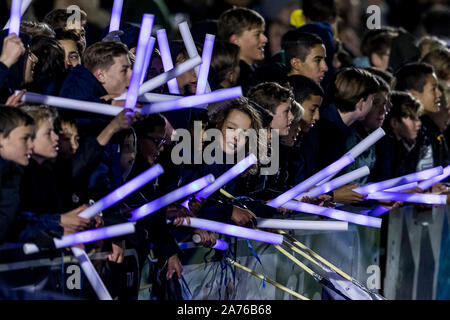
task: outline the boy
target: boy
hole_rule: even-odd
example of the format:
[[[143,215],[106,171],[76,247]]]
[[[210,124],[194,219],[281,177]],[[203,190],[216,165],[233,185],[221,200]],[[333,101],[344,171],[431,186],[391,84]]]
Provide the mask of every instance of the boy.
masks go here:
[[[86,46],[86,37],[85,26],[87,22],[87,14],[82,10],[79,11],[80,19],[79,23],[75,23],[79,21],[73,21],[73,11],[68,11],[65,9],[54,9],[45,16],[43,22],[48,24],[54,30],[58,29],[69,30],[74,30],[80,37],[83,48],[82,52]],[[67,23],[71,21],[76,22],[71,24]]]
[[[361,47],[361,51],[367,61],[360,67],[367,67],[371,66],[378,70],[387,71],[389,64],[391,42],[398,34],[391,28],[384,28],[375,30],[371,30],[366,33],[362,40]]]

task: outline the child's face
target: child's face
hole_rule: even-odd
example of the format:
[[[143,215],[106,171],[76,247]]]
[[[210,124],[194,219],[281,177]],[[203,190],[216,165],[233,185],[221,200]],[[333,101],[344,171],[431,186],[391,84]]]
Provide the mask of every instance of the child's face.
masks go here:
[[[373,105],[371,110],[362,121],[363,124],[367,129],[372,130],[379,129],[377,128],[381,127],[385,119],[386,114],[389,112],[389,98],[387,92],[379,92],[375,94]]]
[[[198,80],[194,69],[193,69],[184,73],[177,77],[176,77],[178,85],[179,90],[182,95],[193,95],[196,93],[197,85],[197,80]],[[187,60],[181,57],[177,57],[176,64],[177,65]]]
[[[164,70],[161,58],[159,55],[154,54],[154,57],[152,57],[151,62],[150,69],[148,73],[147,79],[151,79],[159,75],[160,74],[164,73]],[[164,85],[161,86],[153,90],[152,91],[152,92],[157,93],[163,93],[164,91]]]
[[[222,133],[222,149],[225,153],[230,154],[234,154],[244,146],[246,142],[246,138],[243,134],[243,132],[251,128],[252,121],[248,115],[238,110],[232,110],[227,117],[224,122],[221,129]]]
[[[260,26],[262,27],[246,30],[239,36],[235,35],[232,36],[231,42],[239,46],[240,48],[240,59],[245,61],[247,64],[252,65],[257,61],[260,61],[264,59],[264,48],[267,42],[267,38],[264,34],[264,26]]]
[[[279,134],[280,136],[284,136],[288,135],[290,126],[294,118],[294,117],[290,109],[291,107],[291,103],[290,101],[286,101],[279,105],[276,110],[276,112],[274,115],[271,111],[270,113],[273,117],[273,119],[271,123],[271,129],[277,129],[279,130]]]
[[[427,75],[427,81],[423,89],[423,92],[421,93],[411,89],[411,93],[420,100],[425,110],[426,111],[431,113],[439,111],[439,106],[441,94],[440,90],[438,88],[437,78],[434,73]]]
[[[149,165],[153,165],[156,161],[160,154],[164,150],[165,136],[165,127],[156,127],[154,132],[148,132],[145,137],[139,138],[139,150]]]
[[[414,119],[410,118],[402,118],[400,122],[396,119],[393,121],[397,123],[394,126],[394,132],[400,137],[406,140],[412,141],[416,139],[419,130],[421,125],[421,121],[418,117]]]
[[[24,83],[27,84],[32,83],[33,81],[33,79],[34,69],[39,59],[31,52],[29,52],[25,62],[24,79]]]
[[[44,160],[56,158],[58,153],[58,144],[59,138],[57,134],[55,133],[53,125],[49,120],[45,120],[40,126],[37,131],[35,136],[34,143],[33,157],[34,157],[38,160]]]
[[[65,54],[65,64],[67,69],[69,66],[76,67],[76,66],[81,64],[81,58],[79,54],[77,46],[75,41],[71,40],[59,40],[59,42],[62,46],[64,48]]]
[[[26,126],[22,125],[17,127],[11,131],[7,138],[3,138],[3,134],[0,134],[0,155],[3,159],[7,160],[12,161],[20,165],[27,166],[29,162],[29,158],[33,151],[33,140],[32,142],[33,130],[34,130],[32,126]]]
[[[134,136],[133,134],[129,134],[124,140],[123,144],[121,148],[121,152],[120,159],[122,171],[124,174],[124,176],[128,176],[133,166],[136,155],[136,148]]]
[[[312,95],[302,103],[304,109],[304,113],[301,119],[300,125],[303,132],[308,132],[315,124],[320,118],[319,108],[323,100],[321,96]]]
[[[361,111],[360,109],[359,114],[360,112],[358,120],[364,120],[368,113],[372,110],[373,106],[373,102],[374,100],[375,94],[372,94],[367,97],[364,101],[363,99]]]
[[[300,121],[293,121],[291,125],[287,136],[281,138],[281,142],[287,146],[289,147],[293,147],[297,138],[298,134],[301,132],[301,128]]]
[[[303,63],[299,58],[298,61],[298,66],[296,69],[299,74],[307,77],[319,84],[323,79],[328,69],[326,62],[325,63],[326,54],[325,45],[315,45],[311,50]]]
[[[114,63],[111,67],[107,69],[102,71],[99,79],[109,95],[120,95],[126,92],[130,82],[131,78],[132,71],[131,67],[131,63],[127,55],[122,55],[118,57],[114,57]]]
[[[76,153],[79,147],[79,136],[77,127],[73,124],[65,122],[61,123],[61,130],[59,134],[59,151],[61,155],[71,156]]]

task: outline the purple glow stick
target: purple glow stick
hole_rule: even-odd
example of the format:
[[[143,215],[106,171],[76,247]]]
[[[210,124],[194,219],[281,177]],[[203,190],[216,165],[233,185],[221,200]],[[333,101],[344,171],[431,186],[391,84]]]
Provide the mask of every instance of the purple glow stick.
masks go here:
[[[382,227],[381,226],[381,219],[353,213],[348,212],[330,208],[322,207],[311,204],[295,201],[290,201],[282,206],[287,209],[310,214],[314,214],[328,217],[333,219],[350,222],[355,224],[378,228]]]
[[[145,105],[141,108],[141,113],[144,114],[160,113],[165,112],[187,108],[197,107],[198,106],[216,102],[221,101],[237,98],[243,96],[241,87],[234,87],[225,89],[217,90],[213,92],[201,95],[197,95],[180,98],[176,100],[159,102],[153,104]]]
[[[150,60],[154,49],[154,47],[156,40],[154,37],[150,37],[147,48],[146,49],[146,54],[143,69],[141,75],[140,84],[141,86],[144,81],[149,67]]]
[[[144,73],[144,67],[145,61],[153,26],[154,19],[154,15],[144,14],[142,20],[139,36],[137,49],[135,61],[131,78],[126,97],[125,108],[128,109],[134,109],[136,105],[137,99],[139,94],[140,82],[142,77],[142,73]]]
[[[224,251],[228,249],[228,243],[222,240],[218,239],[216,239],[216,243],[212,248]],[[192,238],[194,244],[199,244],[201,241],[201,236],[198,234],[194,234]]]
[[[13,33],[19,36],[20,32],[21,20],[22,13],[21,12],[22,4],[22,0],[12,0],[11,6],[10,19],[9,35]]]
[[[227,224],[211,220],[190,217],[191,224],[189,226],[185,218],[183,222],[183,226],[200,229],[206,230],[227,235],[236,237],[268,243],[277,244],[281,244],[283,240],[283,236],[281,235],[263,231]]]
[[[32,0],[24,0],[22,1],[21,10],[21,18],[26,11],[30,4],[31,4]],[[3,30],[9,29],[10,25],[10,18],[4,27]]]
[[[406,184],[391,188],[383,190],[381,191],[390,192],[398,192],[414,188],[418,186],[418,184],[417,182],[414,182]]]
[[[354,161],[353,157],[347,153],[346,155],[330,165],[299,184],[293,188],[287,191],[276,198],[266,204],[272,207],[277,208],[283,205],[290,200],[296,197],[300,194],[304,192],[329,176],[339,171]]]
[[[197,84],[196,95],[205,94],[207,86],[208,80],[209,71],[210,67],[214,44],[215,36],[210,34],[206,34],[203,48],[202,57],[202,63],[200,66]]]
[[[128,220],[133,222],[146,216],[178,200],[183,199],[191,194],[196,192],[202,189],[214,181],[214,176],[211,174],[209,174],[169,193],[142,206],[136,209],[131,212],[132,217]]]
[[[161,165],[157,164],[123,185],[106,196],[79,214],[80,217],[91,219],[99,212],[103,211],[124,198],[133,192],[137,190],[150,181],[161,175],[164,171]]]
[[[169,44],[167,38],[166,31],[163,29],[161,29],[156,32],[156,35],[161,54],[162,64],[163,62],[164,71],[166,72],[173,69],[173,63],[170,50]],[[176,78],[172,79],[167,82],[170,93],[175,94],[180,94]]]
[[[361,194],[368,194],[402,185],[421,180],[425,180],[436,176],[442,174],[443,170],[441,166],[433,168],[414,173],[399,177],[367,185],[354,189],[352,190]]]
[[[114,0],[110,22],[109,33],[120,29],[121,16],[122,14],[123,0]]]
[[[425,190],[429,189],[430,188],[434,185],[440,182],[450,176],[450,164],[443,169],[443,173],[442,174],[432,178],[426,180],[419,183],[418,186],[420,189]]]
[[[315,197],[329,192],[353,181],[369,174],[371,172],[367,166],[364,166],[341,176],[314,188],[308,192],[302,194],[295,199],[301,201],[302,198],[306,196],[309,197]]]
[[[72,246],[85,243],[93,242],[97,241],[121,236],[133,233],[135,232],[135,227],[133,223],[124,223],[111,226],[79,232],[64,236],[60,239],[54,238],[53,240],[56,248],[58,249]],[[35,245],[26,243],[23,248],[25,254],[30,254],[39,252],[39,248]]]
[[[273,219],[257,218],[257,224],[258,228],[280,229],[303,230],[319,230],[342,231],[348,231],[348,222],[334,221],[304,221],[300,220],[280,219]]]
[[[378,217],[387,212],[391,210],[391,209],[381,206],[379,206],[377,207],[371,211],[370,211],[368,215],[375,217]]]
[[[163,94],[153,93],[145,93],[138,98],[138,101],[145,103],[151,103],[165,101],[171,101],[176,100],[180,98],[180,96],[174,95]]]
[[[78,260],[82,269],[89,281],[93,289],[97,295],[100,300],[112,300],[112,298],[101,279],[85,251],[81,249],[76,247],[72,247],[71,249],[73,253]]]
[[[428,194],[414,193],[390,192],[375,192],[367,195],[366,199],[377,200],[401,201],[405,202],[418,203],[433,205],[445,205],[447,200],[447,196],[445,195]]]

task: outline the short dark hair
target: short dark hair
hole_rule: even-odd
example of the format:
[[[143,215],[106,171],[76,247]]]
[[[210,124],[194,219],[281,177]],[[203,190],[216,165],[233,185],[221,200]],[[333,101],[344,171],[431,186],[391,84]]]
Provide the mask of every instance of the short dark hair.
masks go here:
[[[72,16],[72,13],[67,11],[66,9],[55,9],[51,11],[44,17],[43,23],[44,22],[48,24],[48,25],[54,29],[62,28],[63,29],[67,27],[67,23],[68,19]],[[81,20],[81,24],[83,24],[84,25],[87,21],[87,15],[85,11],[81,10],[80,9]]]
[[[361,42],[361,53],[365,56],[369,57],[374,53],[380,56],[384,54],[391,46],[392,39],[399,35],[393,28],[385,27],[380,29],[369,30],[364,36]]]
[[[397,91],[392,91],[390,98],[391,104],[392,106],[386,120],[386,123],[389,123],[390,119],[394,118],[395,119],[400,120],[403,118],[409,118],[414,119],[418,118],[422,115],[423,111],[423,107],[420,101],[411,94],[407,92]]]
[[[33,37],[39,35],[47,36],[50,37],[54,37],[55,33],[53,29],[47,24],[43,22],[30,21],[26,21],[26,20],[21,22],[21,24],[20,31]]]
[[[317,96],[324,97],[324,92],[322,88],[316,82],[309,78],[301,75],[296,75],[288,78],[288,80],[294,94],[295,100],[301,104],[302,103],[307,100],[312,96]]]
[[[314,22],[318,22],[327,21],[329,22],[334,20],[337,14],[337,11],[334,0],[302,0],[302,6],[303,14]]]
[[[294,95],[291,89],[284,87],[277,83],[273,82],[266,82],[259,84],[249,90],[248,94],[248,98],[267,110],[275,114],[278,106],[282,103],[294,100]]]
[[[290,62],[292,58],[297,58],[304,62],[306,58],[310,53],[311,49],[315,46],[319,45],[323,45],[322,39],[318,36],[314,34],[306,32],[301,32],[297,30],[291,30],[283,35],[281,42],[281,46],[285,53],[286,66],[291,70],[291,66]]]
[[[82,55],[85,48],[84,47],[81,41],[81,37],[73,30],[56,29],[55,32],[55,38],[58,40],[71,40],[75,42],[77,47],[78,52],[80,56]]]
[[[437,77],[445,81],[449,80],[450,74],[450,50],[446,49],[437,49],[429,52],[421,61],[421,62],[430,64],[434,67]]]
[[[247,8],[241,7],[234,7],[223,12],[220,16],[218,20],[218,35],[222,40],[229,41],[229,38],[234,34],[240,36],[244,31],[265,26],[265,21],[263,17],[257,12],[253,10]]]
[[[166,125],[166,122],[164,118],[161,114],[157,113],[153,114],[150,114],[144,119],[135,123],[133,127],[135,131],[138,138],[142,138],[142,137],[146,136],[147,133],[150,133],[155,132],[156,128],[160,127],[164,129]]]
[[[223,41],[216,41],[214,44],[213,55],[211,61],[210,76],[214,84],[219,85],[223,81],[224,81],[227,73],[234,70],[235,67],[239,65],[239,56],[240,48],[236,45],[229,42]]]
[[[12,131],[16,128],[23,125],[23,126],[34,125],[34,121],[32,117],[22,110],[18,108],[9,106],[0,106],[0,132],[3,136],[3,138],[7,138]]]
[[[395,90],[401,91],[414,90],[418,92],[422,93],[426,84],[427,80],[427,76],[434,73],[434,69],[431,65],[424,63],[409,63],[400,68],[395,75]]]
[[[381,78],[391,87],[394,77],[390,72],[381,70],[371,67],[367,67],[363,69],[366,70],[372,74],[377,76]]]
[[[65,52],[62,46],[55,38],[51,38],[46,36],[34,36],[31,41],[31,51],[35,54],[38,59],[38,61],[35,66],[33,78],[36,80],[43,76],[56,77],[60,77],[64,74],[65,70]]]
[[[98,68],[107,69],[114,64],[114,58],[123,55],[128,56],[129,52],[127,47],[123,44],[118,42],[97,42],[87,48],[83,56],[82,60],[82,64],[89,70],[93,72]]]

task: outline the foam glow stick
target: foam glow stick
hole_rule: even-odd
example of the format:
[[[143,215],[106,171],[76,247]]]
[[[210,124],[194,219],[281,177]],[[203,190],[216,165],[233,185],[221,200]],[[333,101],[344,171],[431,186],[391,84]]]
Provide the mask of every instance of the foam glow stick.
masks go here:
[[[60,239],[54,238],[54,244],[57,249],[68,247],[80,244],[92,242],[125,235],[130,234],[135,232],[135,227],[133,223],[122,223],[124,224],[119,224],[102,228],[94,229],[71,234],[64,236]],[[36,253],[40,251],[38,247],[34,244],[26,243],[23,248],[25,254],[29,254]]]
[[[281,206],[290,200],[296,197],[300,194],[304,192],[329,176],[337,172],[354,161],[353,157],[347,154],[335,162],[315,174],[309,178],[305,180],[293,188],[287,191],[276,198],[267,203],[267,205],[277,208]]]
[[[65,109],[75,110],[94,113],[106,115],[111,116],[115,116],[119,113],[123,111],[122,107],[99,103],[85,101],[65,98],[58,97],[54,96],[44,95],[28,92],[23,95],[21,100],[25,102],[43,104]]]
[[[21,13],[22,4],[22,0],[12,0],[11,7],[10,18],[9,35],[13,33],[15,33],[18,37],[20,32],[21,18],[22,14]]]
[[[99,212],[103,211],[132,193],[140,188],[163,173],[164,171],[160,164],[156,164],[158,165],[153,166],[123,185],[112,192],[79,214],[80,217],[91,219]]]
[[[370,172],[369,168],[366,166],[360,168],[350,172],[314,188],[308,192],[302,194],[295,199],[301,201],[302,198],[306,196],[311,197],[315,197],[329,192],[353,181],[369,174]]]
[[[367,195],[366,199],[376,200],[380,200],[401,201],[406,202],[419,203],[433,205],[445,205],[447,200],[447,196],[445,195],[428,194],[416,193],[389,192],[375,192]]]
[[[267,243],[277,244],[281,244],[283,240],[283,236],[278,234],[252,229],[234,225],[218,222],[216,221],[197,218],[190,217],[191,224],[189,226],[185,218],[183,222],[183,226],[206,230],[227,235],[245,239],[254,240]]]
[[[442,167],[437,167],[428,169],[418,172],[391,179],[366,185],[352,190],[361,194],[366,194],[373,193],[378,191],[387,189],[413,182],[421,180],[425,180],[436,176],[442,174],[443,170]]]
[[[138,98],[138,101],[145,103],[151,103],[165,101],[172,101],[180,98],[182,96],[164,94],[152,93],[145,93]]]
[[[22,17],[24,13],[25,13],[32,1],[33,0],[22,0],[21,9],[20,17],[21,16]],[[3,30],[9,29],[10,27],[10,20],[11,22],[10,18],[4,27]],[[20,23],[19,24],[20,26]]]
[[[311,204],[295,201],[290,201],[282,206],[287,209],[310,214],[314,214],[328,217],[334,219],[348,222],[360,225],[379,228],[381,227],[381,219],[373,217],[357,214],[352,213],[331,208],[322,207]]]
[[[112,298],[101,279],[85,251],[81,249],[76,247],[72,247],[71,249],[73,253],[78,260],[82,269],[89,281],[93,289],[97,295],[100,300],[112,300]]]
[[[110,22],[109,32],[111,32],[119,30],[120,28],[121,17],[123,4],[123,0],[114,0]]]
[[[147,81],[142,84],[139,90],[139,95],[146,93],[155,89],[166,83],[170,80],[188,71],[201,64],[201,56],[195,56],[197,57],[191,58],[180,64],[175,67],[169,71],[163,73]]]
[[[450,176],[450,164],[443,169],[443,173],[442,174],[432,178],[426,180],[419,183],[418,186],[420,189],[424,190],[428,189],[434,185],[435,184],[440,182]]]
[[[201,95],[196,95],[180,98],[176,100],[159,102],[152,104],[144,105],[141,110],[141,114],[146,114],[159,113],[182,109],[195,107],[211,103],[232,99],[243,96],[242,89],[241,87],[234,87],[225,89],[217,90],[213,92]]]
[[[173,69],[173,63],[165,29],[161,29],[156,32],[156,35],[161,54],[162,64],[163,62],[164,71],[166,72]],[[175,94],[180,94],[177,81],[175,78],[167,82],[170,93]]]
[[[378,217],[387,212],[391,210],[391,209],[381,206],[376,207],[376,208],[369,212],[369,215],[374,217]]]
[[[273,219],[257,218],[257,224],[258,228],[281,229],[304,230],[321,230],[344,231],[348,231],[348,222],[334,221],[303,221],[299,220],[277,219]]]
[[[414,182],[406,184],[391,188],[383,190],[381,191],[390,192],[398,192],[414,188],[418,186],[418,184],[417,182]]]
[[[203,48],[202,57],[202,63],[200,66],[197,84],[196,95],[198,95],[206,93],[206,89],[208,82],[208,78],[211,61],[213,51],[215,36],[210,34],[206,34]]]
[[[125,108],[128,109],[134,109],[136,105],[137,100],[139,93],[140,83],[144,69],[145,60],[153,26],[154,19],[154,15],[144,14],[143,16],[140,30],[136,55],[130,82],[126,97]]]
[[[224,250],[223,251],[228,249],[228,243],[222,240],[218,239],[216,239],[216,243],[212,248],[220,250]],[[194,234],[192,238],[194,244],[199,244],[201,241],[201,236],[198,234]]]
[[[154,47],[156,40],[154,37],[151,37],[150,40],[146,49],[146,54],[143,69],[141,74],[140,85],[142,85],[145,79],[149,66],[150,61],[154,48]]]
[[[368,149],[385,135],[385,132],[381,127],[376,130],[370,134],[360,142],[347,152],[347,154],[349,154],[355,159],[361,154]],[[334,174],[326,179],[320,182],[318,185],[320,185],[328,181],[334,177]]]
[[[188,23],[185,21],[177,25],[179,26],[179,30],[186,48],[189,56],[191,58],[195,58],[193,57],[199,56],[199,54],[191,33],[189,29]],[[194,69],[197,76],[198,78],[200,71],[200,66],[196,66]],[[207,93],[212,92],[208,83],[206,83],[206,91]]]
[[[178,200],[183,199],[191,194],[196,192],[202,189],[213,182],[214,182],[214,176],[211,174],[209,174],[169,193],[146,204],[136,209],[131,212],[132,217],[128,221],[135,221],[144,217]]]

